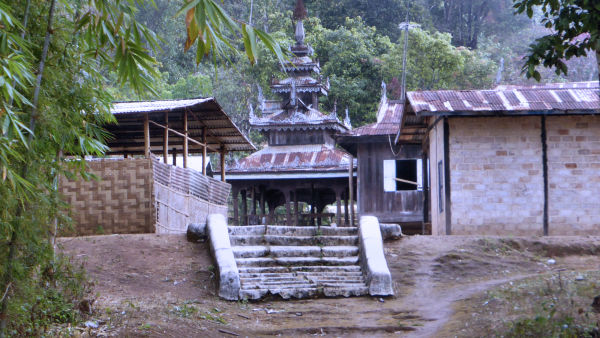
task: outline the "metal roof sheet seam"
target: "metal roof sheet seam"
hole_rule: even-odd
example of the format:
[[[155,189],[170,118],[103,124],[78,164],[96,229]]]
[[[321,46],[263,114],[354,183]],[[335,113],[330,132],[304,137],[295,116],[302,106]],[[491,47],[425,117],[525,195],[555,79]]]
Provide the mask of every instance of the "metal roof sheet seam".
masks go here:
[[[417,115],[421,114],[436,113],[432,115],[459,113],[468,114],[483,113],[497,111],[505,114],[535,112],[539,113],[552,112],[564,112],[575,111],[597,113],[600,108],[599,88],[598,81],[589,81],[591,82],[553,83],[530,86],[519,86],[511,85],[499,86],[494,89],[486,90],[464,90],[414,91],[406,93],[409,103]]]

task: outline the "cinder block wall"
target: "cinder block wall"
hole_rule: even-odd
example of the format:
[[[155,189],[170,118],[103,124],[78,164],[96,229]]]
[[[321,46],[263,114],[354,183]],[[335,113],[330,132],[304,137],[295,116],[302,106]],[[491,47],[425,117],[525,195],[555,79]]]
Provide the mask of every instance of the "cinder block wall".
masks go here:
[[[559,116],[547,117],[549,193],[549,235],[600,235],[600,116],[585,116]]]
[[[61,178],[60,190],[66,202],[70,204],[74,227],[73,232],[66,232],[61,235],[86,235],[138,233],[153,233],[156,219],[156,212],[153,203],[153,181],[152,164],[150,159],[123,159],[115,160],[108,159],[88,162],[90,172],[101,178],[100,181],[93,180],[87,181],[80,179],[73,181]]]
[[[449,118],[450,134],[451,208],[452,234],[463,235],[473,234],[482,235],[543,235],[543,208],[544,202],[542,160],[541,127],[540,117],[503,118],[499,117],[483,117],[479,118]]]

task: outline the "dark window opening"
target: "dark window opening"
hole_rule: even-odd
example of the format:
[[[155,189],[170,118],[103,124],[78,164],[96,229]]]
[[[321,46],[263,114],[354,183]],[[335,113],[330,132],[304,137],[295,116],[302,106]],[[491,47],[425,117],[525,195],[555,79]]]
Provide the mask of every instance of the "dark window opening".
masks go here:
[[[418,176],[417,160],[396,160],[396,191],[407,190],[418,190]]]

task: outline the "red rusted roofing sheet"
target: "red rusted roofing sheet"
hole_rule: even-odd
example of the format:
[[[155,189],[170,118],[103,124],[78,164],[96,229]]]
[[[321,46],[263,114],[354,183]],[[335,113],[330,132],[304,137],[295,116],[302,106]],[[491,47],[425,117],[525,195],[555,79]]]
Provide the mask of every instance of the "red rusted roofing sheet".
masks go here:
[[[350,136],[365,136],[388,135],[397,135],[403,115],[403,105],[398,101],[392,101],[390,100],[380,105],[377,116],[378,118],[378,122],[360,127],[355,129],[350,132]]]
[[[351,155],[344,151],[335,147],[321,144],[319,145],[269,146],[240,160],[235,164],[227,168],[227,174],[243,173],[286,172],[303,172],[344,171],[348,170],[349,164],[351,159]]]
[[[565,113],[574,111],[584,113],[596,113],[600,112],[599,86],[597,81],[589,82],[553,83],[530,86],[514,86],[510,85],[500,86],[492,90],[441,91],[416,91],[407,93],[408,100],[412,108],[417,115],[455,114],[484,114],[492,112],[507,114],[532,113]]]

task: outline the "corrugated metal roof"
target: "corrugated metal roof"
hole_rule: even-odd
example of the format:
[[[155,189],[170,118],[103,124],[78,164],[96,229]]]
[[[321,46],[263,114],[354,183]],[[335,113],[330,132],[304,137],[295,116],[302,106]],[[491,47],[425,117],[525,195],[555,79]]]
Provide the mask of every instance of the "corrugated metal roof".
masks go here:
[[[114,114],[138,113],[141,112],[151,112],[166,111],[178,109],[192,108],[197,105],[214,100],[214,98],[198,98],[196,99],[166,100],[146,101],[117,102],[113,103],[113,107],[110,111]]]
[[[227,174],[246,173],[263,173],[267,172],[271,173],[290,172],[317,172],[344,171],[348,170],[351,157],[348,153],[333,146],[320,144],[316,145],[298,145],[276,146],[269,146],[242,159],[227,168]]]
[[[362,136],[391,135],[397,135],[403,116],[403,104],[399,101],[385,100],[385,102],[381,103],[377,114],[379,122],[363,126],[355,129],[350,132],[350,135],[359,137]]]
[[[311,129],[332,129],[340,131],[345,131],[348,129],[339,119],[335,113],[325,114],[315,109],[309,109],[306,111],[300,110],[278,109],[276,108],[271,110],[263,110],[263,115],[259,117],[252,114],[250,116],[250,125],[257,130],[276,129],[280,130]]]
[[[110,148],[109,153],[126,153],[131,154],[144,153],[144,142],[143,125],[144,115],[148,114],[149,120],[164,126],[168,117],[169,128],[183,132],[183,118],[184,112],[188,111],[188,135],[193,138],[201,139],[205,128],[207,132],[207,141],[209,152],[224,146],[227,151],[250,151],[257,150],[254,146],[229,117],[214,98],[197,98],[193,99],[145,101],[119,102],[114,103],[111,111],[117,120],[118,124],[111,124],[104,127],[115,136],[107,142]],[[162,151],[162,138],[164,134],[162,127],[150,124],[151,151]],[[183,147],[183,143],[178,136],[171,135],[169,143],[170,148],[175,148],[180,152]],[[189,153],[201,152],[201,147],[193,143],[189,143]]]
[[[491,90],[476,90],[454,91],[449,90],[408,92],[407,97],[412,109],[418,115],[436,115],[453,114],[476,115],[494,114],[567,113],[597,113],[600,109],[599,88],[597,80],[590,82],[553,83],[530,86],[516,86],[510,85],[500,86]]]

